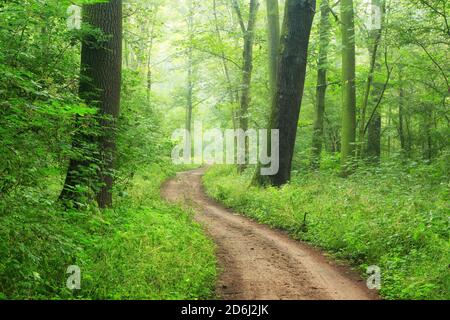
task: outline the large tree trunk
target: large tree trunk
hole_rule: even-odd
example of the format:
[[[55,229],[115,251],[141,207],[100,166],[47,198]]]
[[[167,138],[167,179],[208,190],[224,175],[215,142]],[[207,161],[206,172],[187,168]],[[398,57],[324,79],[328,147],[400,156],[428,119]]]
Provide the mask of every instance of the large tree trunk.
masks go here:
[[[282,31],[280,56],[279,57],[277,83],[277,89],[273,99],[270,124],[269,129],[279,129],[279,154],[280,166],[277,174],[264,178],[260,177],[255,180],[259,182],[266,181],[275,186],[280,186],[286,183],[290,180],[292,163],[296,139],[299,116],[303,95],[305,82],[308,50],[310,34],[313,20],[315,13],[316,1],[312,0],[287,0]],[[261,173],[257,171],[257,176]]]
[[[342,140],[341,138],[342,175],[347,176],[352,172],[355,153],[356,123],[356,98],[355,75],[355,42],[354,17],[353,0],[341,0],[342,56],[342,70],[343,92],[342,107],[343,105],[342,116]]]
[[[315,113],[313,131],[311,168],[316,171],[320,166],[320,162],[323,144],[324,128],[324,118],[327,83],[327,72],[328,50],[330,39],[330,24],[329,19],[330,9],[328,0],[322,0],[321,8],[320,35],[318,66],[318,77],[317,81]]]
[[[277,73],[278,65],[278,60],[280,40],[280,24],[279,9],[278,0],[266,0],[267,10],[268,29],[267,31],[268,35],[269,63],[270,71],[269,69],[269,74],[270,92],[272,98],[276,90]]]
[[[64,186],[61,196],[62,200],[76,200],[79,196],[77,186],[93,188],[96,194],[96,200],[101,208],[112,206],[112,189],[114,180],[113,173],[116,146],[115,142],[116,120],[119,114],[120,102],[122,51],[122,0],[112,0],[108,2],[91,5],[85,5],[83,9],[84,22],[88,23],[94,27],[99,28],[107,37],[100,39],[89,36],[82,42],[81,63],[81,72],[79,92],[80,97],[89,105],[98,108],[100,117],[99,123],[101,128],[101,133],[97,137],[75,136],[73,146],[79,151],[84,143],[94,142],[98,149],[94,155],[95,161],[83,159],[71,159]],[[95,175],[90,171],[93,163],[99,166]]]

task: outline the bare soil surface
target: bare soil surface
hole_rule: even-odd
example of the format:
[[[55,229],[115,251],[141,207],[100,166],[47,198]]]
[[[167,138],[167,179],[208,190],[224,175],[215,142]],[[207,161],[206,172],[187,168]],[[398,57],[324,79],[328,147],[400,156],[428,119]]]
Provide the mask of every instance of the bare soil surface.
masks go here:
[[[193,208],[196,213],[195,219],[204,226],[207,233],[216,243],[218,260],[222,270],[217,287],[217,295],[221,298],[227,300],[366,300],[378,299],[377,294],[366,287],[365,282],[354,272],[344,266],[334,263],[317,250],[301,242],[292,239],[282,232],[257,223],[247,218],[234,213],[207,197],[202,187],[201,179],[204,173],[204,168],[191,171],[179,173],[176,178],[165,183],[161,191],[164,198],[171,202],[180,202]]]

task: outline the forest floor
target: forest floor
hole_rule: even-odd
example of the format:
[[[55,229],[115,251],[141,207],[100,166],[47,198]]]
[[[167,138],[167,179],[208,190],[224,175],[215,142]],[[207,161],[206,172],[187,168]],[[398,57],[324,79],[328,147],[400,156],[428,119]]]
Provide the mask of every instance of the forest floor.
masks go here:
[[[311,299],[344,300],[348,299],[355,300],[379,299],[378,295],[367,288],[365,282],[353,271],[349,268],[334,262],[329,259],[316,249],[304,243],[292,239],[281,231],[275,230],[232,212],[209,198],[203,190],[202,179],[205,169],[198,169],[191,171],[179,173],[176,178],[170,180],[163,185],[161,193],[166,200],[173,202],[181,202],[195,210],[196,214],[195,219],[204,226],[206,233],[216,242],[216,250],[221,272],[217,285],[216,293],[218,297],[227,300],[241,299],[256,300],[275,299],[280,300],[307,300]]]

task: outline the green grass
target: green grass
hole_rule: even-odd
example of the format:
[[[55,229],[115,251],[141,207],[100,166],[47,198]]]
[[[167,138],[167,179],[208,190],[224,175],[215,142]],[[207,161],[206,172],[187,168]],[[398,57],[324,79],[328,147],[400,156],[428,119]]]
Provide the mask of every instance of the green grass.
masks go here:
[[[450,299],[449,244],[449,181],[445,179],[448,175],[437,172],[440,168],[413,164],[405,171],[387,166],[374,170],[362,170],[347,180],[337,177],[333,172],[296,174],[291,183],[281,188],[262,188],[251,186],[251,170],[242,175],[238,175],[234,167],[220,166],[212,167],[205,176],[203,181],[210,196],[241,213],[276,228],[287,230],[294,238],[305,240],[330,252],[337,258],[348,261],[363,273],[368,265],[378,265],[382,271],[382,296],[388,299]],[[306,214],[306,225],[303,224]]]
[[[216,278],[216,261],[213,244],[204,234],[200,226],[193,222],[191,214],[177,206],[167,204],[159,198],[159,185],[174,171],[153,165],[136,175],[131,185],[115,205],[114,209],[101,211],[93,207],[84,211],[62,211],[53,201],[42,199],[42,193],[35,190],[20,193],[22,201],[12,199],[0,202],[0,299],[206,299],[212,297]],[[73,292],[66,288],[66,270],[69,265],[78,265],[81,269],[81,290]]]

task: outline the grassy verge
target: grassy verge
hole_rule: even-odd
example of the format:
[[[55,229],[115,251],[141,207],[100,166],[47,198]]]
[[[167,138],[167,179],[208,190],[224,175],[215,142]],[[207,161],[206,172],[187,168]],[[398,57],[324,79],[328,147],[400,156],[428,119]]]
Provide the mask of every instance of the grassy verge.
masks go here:
[[[167,204],[159,198],[159,185],[174,171],[153,165],[136,175],[131,186],[123,193],[113,209],[102,211],[92,208],[82,211],[62,211],[53,201],[44,199],[42,194],[36,190],[21,192],[20,198],[0,202],[0,299],[204,299],[212,296],[216,277],[216,263],[213,244],[203,233],[201,227],[192,221],[190,214],[178,207]],[[78,265],[81,270],[81,290],[73,292],[66,288],[67,275],[66,270],[69,265]]]
[[[337,258],[346,260],[364,272],[369,265],[378,265],[382,271],[382,285],[381,294],[388,299],[450,299],[449,244],[449,181],[437,178],[444,176],[436,166],[413,166],[406,171],[387,167],[374,171],[362,170],[347,180],[342,179],[331,173],[320,173],[296,174],[291,183],[280,189],[274,188],[261,188],[250,186],[251,171],[239,176],[233,167],[221,166],[212,167],[205,176],[203,181],[209,195],[227,206],[260,222],[289,231],[294,238],[305,240],[330,252]]]

